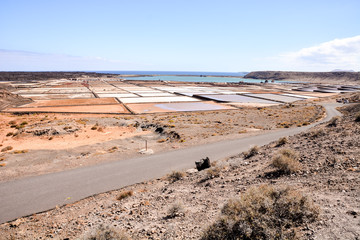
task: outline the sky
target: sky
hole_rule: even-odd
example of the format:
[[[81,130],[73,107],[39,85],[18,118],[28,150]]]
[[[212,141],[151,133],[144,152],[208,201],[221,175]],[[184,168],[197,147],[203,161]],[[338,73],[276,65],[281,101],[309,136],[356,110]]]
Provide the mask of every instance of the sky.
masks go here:
[[[360,0],[189,0],[24,0],[0,0],[0,71],[162,71],[189,71],[234,72],[269,70],[296,71],[331,71],[336,69],[360,71]]]

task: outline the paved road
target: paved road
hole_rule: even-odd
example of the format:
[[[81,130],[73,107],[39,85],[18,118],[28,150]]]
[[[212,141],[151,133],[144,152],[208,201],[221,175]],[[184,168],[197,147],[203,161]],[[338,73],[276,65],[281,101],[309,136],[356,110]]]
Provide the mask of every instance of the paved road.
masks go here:
[[[248,149],[253,145],[261,146],[285,136],[293,135],[302,131],[306,130],[315,125],[313,124],[308,126],[297,128],[277,130],[260,135],[203,145],[146,156],[71,170],[62,172],[26,178],[18,180],[0,183],[0,224],[20,217],[47,210],[64,204],[71,203],[92,195],[120,188],[147,180],[161,177],[173,170],[179,170],[194,167],[195,161],[207,156],[212,160],[219,160],[242,152]],[[322,122],[331,119],[332,117],[341,114],[335,110],[336,104],[326,104],[327,117]]]

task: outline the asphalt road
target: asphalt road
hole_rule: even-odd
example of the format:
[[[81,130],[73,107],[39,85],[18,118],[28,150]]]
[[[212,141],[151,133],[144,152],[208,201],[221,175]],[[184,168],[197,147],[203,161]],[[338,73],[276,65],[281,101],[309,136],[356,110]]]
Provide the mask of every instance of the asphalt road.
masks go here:
[[[212,161],[222,159],[242,152],[247,150],[252,146],[256,145],[261,146],[267,144],[280,138],[280,137],[293,135],[306,130],[319,123],[317,123],[303,127],[277,130],[260,135],[237,139],[224,141],[177,150],[146,156],[125,160],[118,161],[66,171],[26,178],[0,183],[0,223],[8,222],[17,218],[48,210],[58,206],[74,202],[92,195],[124,187],[133,184],[156,178],[162,177],[173,170],[179,170],[195,167],[194,161],[208,156]],[[340,104],[324,104],[328,116],[320,122],[328,121],[334,116],[341,115],[334,108]]]

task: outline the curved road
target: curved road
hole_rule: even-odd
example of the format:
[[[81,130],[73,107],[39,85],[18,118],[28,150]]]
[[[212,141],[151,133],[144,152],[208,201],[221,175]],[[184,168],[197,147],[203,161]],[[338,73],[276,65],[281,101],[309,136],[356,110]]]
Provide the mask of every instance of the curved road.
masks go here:
[[[276,130],[264,134],[233,140],[229,140],[151,155],[125,160],[92,166],[61,172],[25,178],[17,180],[0,183],[0,223],[2,223],[13,220],[17,218],[48,210],[58,206],[74,202],[92,195],[120,188],[147,180],[161,177],[173,170],[177,170],[194,167],[195,161],[207,156],[213,161],[222,159],[243,152],[253,145],[261,146],[267,144],[280,138],[280,137],[293,135],[306,130],[321,122],[327,121],[334,116],[341,115],[335,108],[340,104],[324,104],[327,114],[326,118],[319,122],[305,127]]]

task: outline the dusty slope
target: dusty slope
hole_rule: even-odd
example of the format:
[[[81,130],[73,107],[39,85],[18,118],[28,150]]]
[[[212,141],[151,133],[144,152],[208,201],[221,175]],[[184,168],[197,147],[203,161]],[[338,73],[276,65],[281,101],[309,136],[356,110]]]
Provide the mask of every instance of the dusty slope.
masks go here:
[[[274,185],[291,185],[314,199],[315,203],[321,206],[321,219],[317,223],[298,229],[305,239],[358,239],[360,235],[359,215],[360,197],[360,123],[355,120],[360,111],[360,105],[348,107],[343,117],[332,124],[323,124],[307,132],[291,137],[285,145],[277,147],[275,142],[260,149],[260,154],[245,160],[241,155],[219,162],[212,172],[206,171],[188,174],[181,180],[172,183],[165,179],[151,181],[128,187],[122,190],[102,194],[85,199],[75,204],[65,206],[43,213],[20,219],[0,226],[1,235],[0,239],[22,239],[26,238],[35,239],[45,239],[54,237],[58,239],[75,238],[81,236],[86,232],[95,228],[102,223],[114,226],[125,231],[135,239],[199,239],[204,228],[213,222],[220,213],[220,209],[228,199],[238,197],[251,186],[267,183]],[[271,158],[282,148],[293,149],[299,153],[302,170],[292,175],[279,175],[271,165]],[[116,199],[120,192],[126,190],[132,190],[134,195],[120,201]],[[181,205],[180,209],[174,218],[167,217],[170,209],[175,204]]]
[[[13,94],[8,91],[0,86],[0,111],[4,109],[9,107],[13,107],[28,103],[32,102],[32,100],[28,98],[24,98],[16,94]]]
[[[243,77],[246,78],[256,79],[279,80],[289,80],[309,82],[317,83],[330,84],[359,84],[360,80],[360,72],[296,72],[274,71],[255,71],[257,72],[252,72]]]

